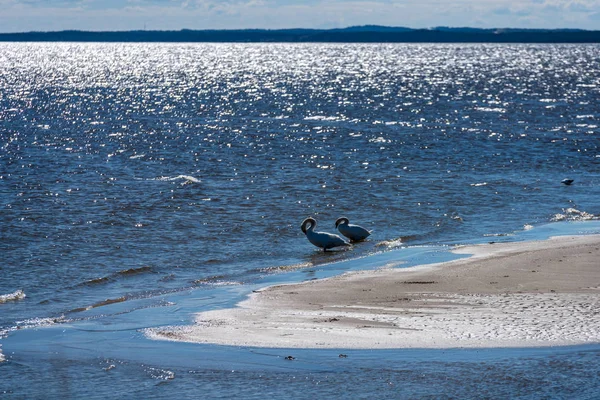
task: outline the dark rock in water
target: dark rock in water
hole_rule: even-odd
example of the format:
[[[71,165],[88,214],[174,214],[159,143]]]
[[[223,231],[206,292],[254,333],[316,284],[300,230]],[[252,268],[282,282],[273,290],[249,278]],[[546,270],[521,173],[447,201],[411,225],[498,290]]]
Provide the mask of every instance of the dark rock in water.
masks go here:
[[[560,182],[566,185],[570,185],[575,181],[572,179],[564,179]]]

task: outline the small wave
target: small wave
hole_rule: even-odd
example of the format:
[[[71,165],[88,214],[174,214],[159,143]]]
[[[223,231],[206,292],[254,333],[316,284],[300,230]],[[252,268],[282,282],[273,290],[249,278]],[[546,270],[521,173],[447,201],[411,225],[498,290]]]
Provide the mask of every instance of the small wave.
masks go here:
[[[34,318],[21,321],[17,321],[16,326],[9,330],[18,330],[36,328],[51,326],[57,324],[64,323],[69,321],[63,314],[59,317],[39,318]]]
[[[512,236],[515,234],[509,233],[489,233],[487,234],[483,234],[483,237],[503,237]]]
[[[555,222],[562,221],[584,221],[595,220],[600,219],[596,215],[582,211],[572,208],[568,208],[564,210],[563,209],[563,213],[558,213],[554,215],[551,221]]]
[[[160,282],[166,282],[171,281],[175,279],[176,275],[172,273],[169,274],[164,276],[159,279]]]
[[[144,267],[125,269],[127,270],[122,270],[117,273],[119,275],[129,275],[138,274],[140,273],[152,271],[152,268],[148,266],[144,266]]]
[[[184,184],[189,183],[199,183],[202,181],[201,180],[189,175],[179,175],[175,177],[161,177],[155,178],[155,180],[164,181],[168,181],[185,180]]]
[[[124,296],[121,297],[113,299],[108,299],[96,303],[91,306],[93,308],[99,307],[112,304],[118,303],[126,301],[126,297]]]
[[[242,285],[242,282],[235,281],[219,280],[212,280],[200,279],[194,281],[194,284],[201,285],[222,286],[229,286]]]
[[[115,364],[109,364],[108,366],[103,368],[104,371],[109,371],[117,367],[116,366]]]
[[[263,273],[274,273],[284,271],[291,271],[304,268],[313,267],[314,265],[313,263],[307,262],[305,263],[300,263],[288,265],[274,266],[261,268],[257,271]]]
[[[17,301],[25,298],[26,297],[25,293],[21,290],[18,290],[10,294],[0,295],[0,304],[5,303],[11,301]]]
[[[148,367],[146,371],[153,379],[164,381],[171,380],[175,378],[175,373],[169,370],[151,367]]]
[[[344,119],[343,118],[335,116],[327,116],[321,115],[318,115],[314,116],[309,116],[304,118],[304,120],[308,120],[325,121],[341,121]]]
[[[397,247],[401,247],[403,244],[402,238],[397,238],[399,239],[385,240],[380,242],[375,245],[377,247],[385,247],[389,249],[395,248]]]
[[[194,280],[193,283],[197,285],[205,285],[222,286],[226,286],[241,285],[242,282],[230,280],[227,280],[225,275],[214,275],[216,276],[211,276]]]
[[[108,277],[99,277],[101,278],[96,278],[86,281],[79,285],[84,286],[93,285],[106,283],[110,281],[110,278]]]
[[[2,352],[1,345],[0,346],[0,363],[5,361],[6,360],[5,357]]]
[[[151,272],[152,268],[148,266],[143,267],[126,269],[127,270],[122,270],[107,276],[95,278],[90,279],[81,283],[77,284],[76,287],[87,286],[93,286],[107,283],[115,280],[120,277],[125,277],[140,274],[146,272]]]
[[[400,247],[406,244],[407,241],[409,241],[417,239],[417,236],[411,235],[407,235],[398,238],[387,240],[382,241],[375,244],[376,247],[385,247],[389,249]]]
[[[68,319],[63,315],[59,317],[49,318],[34,318],[16,322],[16,325],[10,327],[4,328],[0,331],[0,338],[6,338],[10,332],[27,329],[36,328],[46,327],[54,325],[71,321],[72,320]],[[2,353],[0,348],[0,362],[2,362]]]
[[[213,275],[215,276],[211,276],[194,280],[193,283],[200,284],[224,279],[227,276],[223,275]]]
[[[475,107],[475,110],[485,112],[490,112],[505,113],[506,111],[506,109],[505,108],[497,107]]]
[[[121,297],[113,299],[108,299],[101,301],[98,302],[86,307],[81,307],[70,310],[67,312],[72,313],[86,311],[96,308],[104,306],[122,302],[126,301],[128,299],[124,296]]]
[[[385,139],[386,138],[380,136],[380,137],[369,139],[369,142],[372,143],[389,143],[392,141]]]

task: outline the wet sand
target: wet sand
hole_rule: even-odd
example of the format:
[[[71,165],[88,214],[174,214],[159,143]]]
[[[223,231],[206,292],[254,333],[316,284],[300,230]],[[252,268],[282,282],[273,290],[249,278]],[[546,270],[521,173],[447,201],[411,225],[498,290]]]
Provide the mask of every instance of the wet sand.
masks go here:
[[[339,348],[354,349],[399,348],[523,347],[568,345],[600,342],[600,235],[557,237],[544,241],[490,244],[455,248],[454,252],[473,256],[451,262],[407,268],[384,269],[348,273],[332,278],[290,285],[273,286],[252,294],[235,308],[198,313],[193,326],[161,328],[149,333],[151,337],[172,340],[242,346],[293,348]]]

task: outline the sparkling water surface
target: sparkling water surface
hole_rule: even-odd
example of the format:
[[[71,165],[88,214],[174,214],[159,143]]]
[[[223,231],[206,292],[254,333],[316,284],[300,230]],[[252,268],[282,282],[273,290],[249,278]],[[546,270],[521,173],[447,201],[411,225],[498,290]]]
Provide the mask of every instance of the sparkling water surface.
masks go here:
[[[5,339],[20,342],[32,334],[40,353],[20,362],[18,352],[0,365],[12,382],[6,389],[18,397],[42,397],[41,379],[55,373],[40,354],[58,344],[43,336],[73,321],[131,329],[188,320],[198,308],[231,305],[252,286],[288,279],[304,280],[337,268],[335,262],[411,248],[524,237],[528,230],[556,221],[595,219],[600,212],[600,45],[340,44],[136,44],[0,43],[0,330]],[[406,396],[459,396],[462,364],[447,365],[441,355],[434,376],[452,371],[448,390],[425,389],[417,371],[428,374],[429,363],[387,370],[377,359],[402,360],[403,355],[379,356],[347,370],[337,364],[292,379],[277,372],[260,379],[260,368],[241,375],[228,375],[232,352],[223,362],[182,378],[143,380],[152,376],[133,355],[107,371],[102,354],[56,358],[51,362],[73,385],[73,397],[86,394],[82,376],[99,373],[92,386],[125,385],[127,381],[166,382],[165,393],[189,394],[200,385],[214,385],[212,396],[242,395],[237,386],[261,381],[265,388],[247,394],[299,395],[309,387],[313,394],[332,395],[344,385],[358,391],[374,379],[404,381],[408,376],[414,387]],[[335,232],[334,220],[341,215],[374,231],[370,240],[345,251],[324,254],[309,244],[298,226],[305,217],[315,216],[319,230]],[[139,333],[110,338],[121,350],[136,342],[177,355],[177,348],[148,341]],[[574,351],[561,358],[586,379],[600,367],[584,370]],[[535,355],[533,364],[521,359],[524,371],[535,363],[551,375],[554,359]],[[501,363],[490,360],[491,376],[505,370]],[[191,351],[201,358],[207,347],[182,346]],[[29,330],[24,328],[57,322],[59,327]],[[373,383],[386,396],[401,393]],[[479,370],[468,356],[465,371]],[[586,350],[584,358],[597,359],[597,350]],[[492,397],[493,381],[482,378]],[[153,368],[169,370],[153,357]],[[571,186],[560,184],[563,178],[575,179]],[[212,297],[219,300],[212,305],[199,300]],[[285,271],[300,271],[290,279]],[[88,343],[96,340],[79,332]]]

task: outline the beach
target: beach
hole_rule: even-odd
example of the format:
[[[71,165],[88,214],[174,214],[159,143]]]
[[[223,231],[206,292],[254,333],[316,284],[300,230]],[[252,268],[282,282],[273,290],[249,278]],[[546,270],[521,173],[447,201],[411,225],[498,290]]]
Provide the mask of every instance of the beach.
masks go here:
[[[169,340],[239,346],[282,348],[338,348],[349,349],[523,347],[554,346],[600,343],[600,235],[555,237],[543,241],[495,243],[454,247],[452,252],[471,256],[450,262],[406,268],[382,268],[372,271],[349,272],[339,276],[296,284],[273,286],[255,292],[234,308],[197,313],[194,325],[154,329],[150,336]]]

